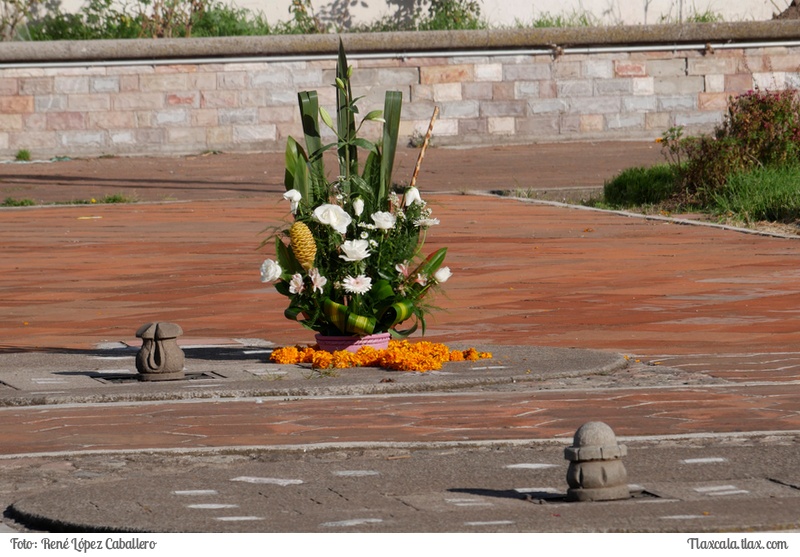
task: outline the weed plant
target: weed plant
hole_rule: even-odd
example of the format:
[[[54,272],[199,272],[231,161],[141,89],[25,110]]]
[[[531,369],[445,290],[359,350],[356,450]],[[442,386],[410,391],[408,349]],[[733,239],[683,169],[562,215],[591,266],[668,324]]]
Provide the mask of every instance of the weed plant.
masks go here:
[[[465,30],[486,28],[488,24],[480,17],[480,2],[469,0],[431,0],[428,16],[417,25],[417,30]]]
[[[765,91],[757,89],[729,100],[726,117],[711,135],[684,137],[682,127],[669,128],[659,140],[668,163],[650,168],[627,169],[605,184],[604,203],[618,208],[660,203],[671,209],[698,210],[733,218],[748,223],[765,220],[786,222],[800,219],[800,103],[797,90]]]
[[[800,163],[800,102],[797,97],[797,91],[790,89],[775,92],[757,89],[729,100],[726,118],[711,135],[681,139],[674,148],[681,153],[686,165],[679,168],[681,184],[687,195],[702,204],[710,202],[717,191],[727,183],[728,177],[759,167]]]
[[[676,178],[674,166],[666,164],[660,164],[649,168],[643,167],[637,167],[626,169],[604,185],[604,202],[613,207],[626,207],[661,203],[674,195],[676,186]]]
[[[763,221],[781,222],[786,223],[800,221],[800,165],[784,165],[758,168],[748,172],[738,173],[730,176],[726,184],[714,194],[714,212],[721,216],[734,215],[739,220],[747,224]]]
[[[542,13],[529,23],[517,20],[516,26],[519,28],[561,28],[584,27],[590,27],[598,25],[597,21],[591,14],[574,11],[568,15],[558,14],[555,15],[548,12]]]
[[[19,207],[32,206],[36,204],[35,201],[26,198],[22,199],[18,199],[11,197],[6,197],[0,205],[0,206],[5,207]]]
[[[65,13],[55,4],[44,11],[40,9],[45,0],[12,0],[13,8],[8,16],[0,17],[3,40],[71,40],[188,37],[200,37],[357,32],[370,32],[486,29],[490,25],[481,15],[481,2],[474,0],[411,0],[399,6],[396,13],[371,22],[354,24],[346,10],[340,21],[325,23],[314,11],[311,0],[291,0],[288,21],[269,23],[263,13],[226,4],[218,0],[133,0],[123,3],[113,0],[87,0],[76,13]],[[588,12],[574,11],[568,14],[543,13],[531,22],[517,20],[515,28],[573,27],[588,27],[604,24],[601,20]],[[698,23],[720,21],[722,17],[710,11],[688,15],[684,22]],[[669,23],[673,19],[668,14],[661,23]]]
[[[30,16],[24,30],[18,30],[15,36],[29,40],[70,40],[233,36],[288,34],[311,34],[348,30],[334,25],[325,25],[315,13],[310,0],[293,0],[289,10],[290,17],[288,21],[270,24],[262,13],[227,5],[217,0],[135,0],[123,6],[112,0],[89,0],[75,13],[65,13],[58,9],[49,10],[41,17]],[[473,0],[432,0],[424,12],[421,2],[415,3],[413,12],[402,17],[384,17],[372,23],[359,25],[349,30],[357,32],[376,31],[443,30],[482,29],[489,26],[480,13],[480,3]]]
[[[133,9],[119,6],[112,0],[89,0],[77,13],[64,13],[57,9],[49,11],[42,17],[31,19],[27,26],[27,35],[30,40],[74,40],[179,37],[194,36],[198,37],[256,35],[268,34],[277,30],[270,27],[262,15],[209,0],[194,0],[190,2],[181,2],[177,0],[141,0],[133,3]],[[280,32],[290,31],[289,26]],[[152,10],[148,10],[152,3]]]

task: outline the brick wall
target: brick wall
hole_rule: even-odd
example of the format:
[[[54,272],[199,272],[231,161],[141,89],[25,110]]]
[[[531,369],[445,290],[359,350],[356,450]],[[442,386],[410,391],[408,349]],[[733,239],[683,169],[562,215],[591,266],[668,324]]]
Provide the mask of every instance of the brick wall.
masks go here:
[[[354,94],[366,96],[360,103],[363,112],[382,107],[384,90],[401,90],[405,99],[401,131],[406,138],[425,132],[435,104],[441,108],[434,135],[439,145],[468,145],[614,139],[656,139],[670,126],[683,125],[691,132],[709,131],[723,117],[728,97],[757,87],[772,89],[800,86],[800,46],[701,50],[674,50],[586,54],[467,55],[374,59],[352,57]],[[322,104],[332,110],[334,60],[159,64],[104,65],[96,63],[85,67],[0,67],[0,159],[12,159],[20,148],[29,150],[33,157],[123,155],[180,155],[214,150],[232,152],[283,150],[287,135],[301,136],[296,95],[301,90],[318,89]],[[378,133],[375,127],[367,129],[367,136]]]

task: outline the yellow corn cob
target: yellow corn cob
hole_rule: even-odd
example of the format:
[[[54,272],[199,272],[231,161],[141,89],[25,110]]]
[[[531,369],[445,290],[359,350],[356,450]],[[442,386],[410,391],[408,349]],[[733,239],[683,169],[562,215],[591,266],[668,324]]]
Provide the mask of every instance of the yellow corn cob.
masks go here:
[[[311,232],[307,225],[298,221],[291,226],[289,233],[291,241],[290,245],[297,260],[305,270],[311,269],[314,265],[316,253],[316,246],[315,241]]]

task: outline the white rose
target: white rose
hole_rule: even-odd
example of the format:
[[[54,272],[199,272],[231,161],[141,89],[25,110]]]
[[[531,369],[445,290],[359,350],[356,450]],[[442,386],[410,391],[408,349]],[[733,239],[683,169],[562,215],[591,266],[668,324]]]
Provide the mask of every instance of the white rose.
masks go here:
[[[265,260],[261,266],[261,282],[272,282],[279,279],[283,272],[280,266],[276,261],[270,260]]]
[[[331,204],[324,204],[314,209],[313,216],[316,221],[330,226],[341,234],[345,234],[349,225],[353,220],[342,208],[337,205]]]
[[[296,214],[299,203],[302,198],[302,196],[300,192],[294,189],[289,190],[283,194],[283,198],[290,201],[292,214]]]
[[[364,200],[359,197],[360,198],[356,198],[353,202],[353,209],[356,216],[360,216],[363,212],[364,208]]]
[[[391,230],[395,225],[396,221],[396,217],[392,214],[388,212],[376,212],[371,215],[372,220],[375,224],[376,228],[384,230]]]
[[[369,242],[365,240],[353,240],[351,241],[347,241],[342,244],[341,248],[345,255],[340,255],[341,258],[347,261],[359,261],[364,259],[372,253],[369,250]]]
[[[442,267],[434,273],[434,279],[439,283],[443,283],[447,281],[452,275],[451,270],[447,267]]]
[[[422,203],[421,197],[417,188],[412,186],[408,188],[405,192],[404,197],[404,205],[407,207],[411,205],[415,202]]]

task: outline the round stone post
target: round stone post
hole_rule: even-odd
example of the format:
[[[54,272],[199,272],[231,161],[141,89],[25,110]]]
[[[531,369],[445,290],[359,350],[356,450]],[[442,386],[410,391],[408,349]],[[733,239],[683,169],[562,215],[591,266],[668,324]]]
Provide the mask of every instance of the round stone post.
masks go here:
[[[139,373],[140,380],[145,381],[174,380],[184,378],[185,353],[177,346],[177,337],[183,334],[181,327],[176,324],[168,323],[149,323],[144,325],[136,332],[136,336],[142,339],[142,346],[136,357],[136,367]]]
[[[613,430],[604,422],[588,422],[580,427],[575,433],[572,446],[565,449],[565,458],[570,461],[567,473],[567,480],[569,487],[567,494],[567,501],[599,501],[625,499],[630,497],[625,467],[620,459],[628,454],[626,446],[617,444]]]

